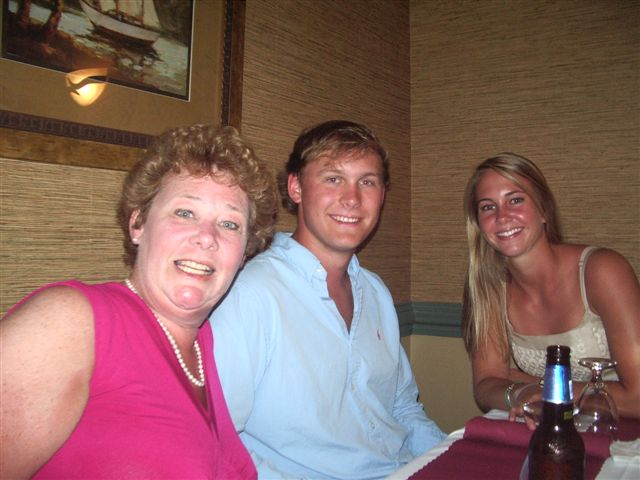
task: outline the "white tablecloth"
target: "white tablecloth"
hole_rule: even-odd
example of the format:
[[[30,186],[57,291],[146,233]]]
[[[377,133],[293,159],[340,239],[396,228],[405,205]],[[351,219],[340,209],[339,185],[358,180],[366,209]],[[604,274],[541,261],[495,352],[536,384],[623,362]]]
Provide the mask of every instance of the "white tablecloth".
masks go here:
[[[640,439],[634,442],[614,442],[611,446],[615,454],[616,449],[623,450],[618,447],[623,447],[628,452],[623,456],[617,456],[610,457],[605,461],[601,470],[597,476],[597,480],[640,480]],[[434,459],[443,453],[456,441],[463,438],[464,432],[464,428],[451,432],[445,440],[435,447],[399,469],[388,477],[388,480],[405,480],[417,472]],[[507,412],[499,410],[492,410],[485,415],[486,418],[502,420],[507,419]],[[630,448],[633,456],[627,455]]]

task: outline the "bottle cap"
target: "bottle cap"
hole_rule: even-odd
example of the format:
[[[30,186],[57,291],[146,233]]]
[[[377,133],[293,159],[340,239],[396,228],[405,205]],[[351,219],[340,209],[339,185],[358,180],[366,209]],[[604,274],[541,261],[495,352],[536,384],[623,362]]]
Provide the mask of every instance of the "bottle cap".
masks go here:
[[[570,357],[570,347],[562,345],[549,345],[547,348],[547,360],[555,360],[564,357]]]

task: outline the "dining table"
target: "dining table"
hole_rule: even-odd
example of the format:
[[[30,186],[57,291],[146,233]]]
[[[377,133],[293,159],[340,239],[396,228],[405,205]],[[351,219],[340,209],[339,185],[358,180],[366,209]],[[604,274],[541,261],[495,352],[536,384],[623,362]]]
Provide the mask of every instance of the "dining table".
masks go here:
[[[487,479],[519,479],[523,463],[527,455],[529,439],[532,433],[521,418],[513,422],[508,420],[508,412],[500,410],[491,410],[484,415],[472,418],[463,427],[452,432],[439,444],[389,475],[387,480],[445,480],[468,479],[478,480]],[[631,419],[621,419],[616,440],[603,435],[586,432],[582,434],[586,452],[586,479],[609,480],[609,479],[636,480],[640,479],[640,421]]]

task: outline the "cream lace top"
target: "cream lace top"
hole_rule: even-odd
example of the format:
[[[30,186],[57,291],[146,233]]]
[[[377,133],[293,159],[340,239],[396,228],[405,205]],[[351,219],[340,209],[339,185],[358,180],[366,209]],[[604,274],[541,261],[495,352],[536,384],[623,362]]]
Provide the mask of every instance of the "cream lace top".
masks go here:
[[[590,377],[590,370],[578,364],[578,359],[586,357],[598,357],[611,358],[604,328],[600,317],[590,310],[587,299],[584,278],[585,265],[590,254],[599,247],[591,246],[583,250],[579,263],[579,275],[581,295],[585,310],[583,318],[580,324],[571,330],[557,334],[538,336],[522,335],[512,330],[511,322],[507,322],[511,344],[513,361],[523,371],[533,376],[540,377],[544,376],[546,350],[547,346],[557,344],[571,346],[571,364],[572,380],[577,381],[588,381]],[[619,380],[614,368],[604,371],[603,377],[608,380]]]

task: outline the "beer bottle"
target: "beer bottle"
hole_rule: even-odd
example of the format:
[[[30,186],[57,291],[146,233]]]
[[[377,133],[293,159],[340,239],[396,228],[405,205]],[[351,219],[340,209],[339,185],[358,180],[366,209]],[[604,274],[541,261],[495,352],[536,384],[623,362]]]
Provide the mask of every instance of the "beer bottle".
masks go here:
[[[570,365],[570,348],[566,346],[553,345],[547,347],[547,352],[543,391],[543,409],[540,423],[532,435],[530,440],[527,460],[529,472],[527,477],[531,480],[566,480],[570,479],[583,480],[585,473],[585,448],[582,438],[574,426],[573,415],[573,398]]]

